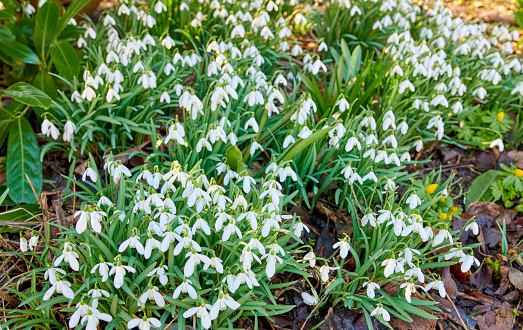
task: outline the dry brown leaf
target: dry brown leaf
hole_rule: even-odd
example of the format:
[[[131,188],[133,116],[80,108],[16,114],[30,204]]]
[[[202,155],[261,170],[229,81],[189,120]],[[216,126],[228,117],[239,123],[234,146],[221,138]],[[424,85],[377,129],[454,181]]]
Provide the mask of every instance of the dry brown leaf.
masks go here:
[[[515,165],[519,168],[523,168],[523,151],[511,150],[513,151],[511,151],[507,153],[510,158],[514,161],[514,165]]]
[[[508,302],[504,302],[495,312],[490,311],[483,315],[478,316],[478,325],[480,330],[493,330],[512,329],[515,321],[515,317],[512,306]]]
[[[519,290],[523,290],[523,273],[520,271],[514,268],[510,268],[508,275],[510,282]]]

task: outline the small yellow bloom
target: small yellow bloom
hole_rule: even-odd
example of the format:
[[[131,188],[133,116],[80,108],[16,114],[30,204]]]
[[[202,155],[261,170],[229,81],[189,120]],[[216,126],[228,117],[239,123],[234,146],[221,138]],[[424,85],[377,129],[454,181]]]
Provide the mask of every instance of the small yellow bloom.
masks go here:
[[[445,220],[447,218],[447,214],[445,213],[440,213],[439,216],[442,220]]]
[[[438,185],[436,184],[432,184],[428,186],[425,190],[426,193],[430,194],[434,193],[434,192],[436,189]]]
[[[451,214],[456,213],[458,210],[458,208],[454,206],[450,208],[449,211]]]
[[[519,178],[522,177],[523,177],[523,170],[521,169],[517,169],[514,171],[514,175]]]
[[[504,117],[505,113],[504,115],[504,112],[499,112],[496,117],[497,121],[502,121]]]
[[[439,200],[439,202],[445,202],[446,198],[445,200],[445,196],[442,196]]]

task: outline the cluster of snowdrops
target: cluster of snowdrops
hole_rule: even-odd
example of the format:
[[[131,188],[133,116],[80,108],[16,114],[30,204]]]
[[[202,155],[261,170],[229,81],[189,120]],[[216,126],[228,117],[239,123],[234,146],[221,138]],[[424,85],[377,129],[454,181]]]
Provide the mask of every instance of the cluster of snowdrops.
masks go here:
[[[353,110],[354,101],[342,93],[334,100],[328,116],[317,116],[317,105],[309,91],[301,89],[301,77],[346,70],[332,62],[328,47],[321,39],[313,50],[301,46],[298,36],[310,27],[315,5],[293,1],[192,1],[173,4],[162,1],[121,1],[113,11],[104,12],[97,27],[87,22],[77,45],[84,58],[84,75],[66,83],[70,92],[61,92],[42,122],[42,133],[55,140],[44,148],[67,148],[71,158],[99,149],[125,150],[139,136],[149,136],[154,153],[144,156],[146,165],[128,169],[111,151],[105,154],[103,171],[99,171],[92,155],[81,182],[70,179],[86,190],[75,194],[84,202],[75,214],[76,229],[63,228],[60,240],[41,257],[45,281],[38,310],[65,303],[71,329],[80,325],[95,330],[102,320],[112,328],[163,328],[175,322],[180,326],[194,322],[204,329],[230,326],[241,317],[259,318],[289,312],[294,306],[279,305],[272,291],[294,284],[272,281],[278,273],[289,272],[308,278],[314,273],[320,281],[320,289],[301,293],[304,302],[318,309],[329,300],[362,310],[382,322],[390,322],[390,314],[408,320],[408,313],[432,317],[415,305],[436,308],[413,296],[417,291],[434,289],[445,297],[445,288],[436,270],[459,262],[464,273],[479,263],[469,247],[462,247],[458,240],[460,232],[450,229],[450,219],[459,217],[460,209],[454,206],[453,183],[434,173],[419,181],[404,171],[412,156],[432,140],[451,139],[459,122],[466,126],[477,116],[492,118],[472,126],[484,133],[478,145],[503,149],[502,134],[509,130],[499,100],[510,103],[522,95],[521,83],[515,83],[522,64],[512,57],[510,42],[518,36],[503,28],[486,32],[486,26],[466,23],[455,17],[439,2],[427,12],[409,1],[341,1],[328,4],[349,11],[353,20],[373,19],[372,29],[384,34],[392,28],[382,55],[390,68],[379,87],[381,96],[376,105]],[[302,237],[310,228],[289,210],[298,200],[305,181],[312,183],[314,194],[335,193],[337,203],[345,203],[354,223],[354,232],[333,245],[337,252],[329,261],[315,255]],[[37,233],[28,240],[21,235],[21,251],[30,254],[40,247]],[[388,282],[400,283],[399,297],[390,297],[380,288]],[[321,182],[322,175],[334,168],[329,180],[340,182],[337,189]],[[472,218],[463,229],[478,234],[479,227]],[[343,265],[352,257],[355,267],[348,272]],[[374,15],[364,16],[369,7],[376,9]],[[318,168],[316,163],[329,164],[329,169]],[[486,104],[481,111],[478,102]]]

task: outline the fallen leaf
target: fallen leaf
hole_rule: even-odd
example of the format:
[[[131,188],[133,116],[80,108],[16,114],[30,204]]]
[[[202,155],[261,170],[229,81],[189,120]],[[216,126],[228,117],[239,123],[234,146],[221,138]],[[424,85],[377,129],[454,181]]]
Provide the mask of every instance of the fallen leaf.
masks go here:
[[[508,275],[508,277],[511,283],[519,290],[523,290],[523,273],[520,271],[516,269],[511,267],[509,270]]]
[[[443,281],[445,289],[447,293],[451,299],[455,299],[457,296],[457,286],[454,280],[451,275],[450,269],[449,267],[445,267],[442,272],[441,279]]]
[[[471,275],[471,283],[475,286],[477,291],[482,291],[491,282],[492,278],[492,273],[493,271],[489,264],[484,264],[479,270],[476,274]]]
[[[515,317],[512,306],[508,302],[504,302],[496,311],[488,311],[485,315],[481,315],[477,317],[478,321],[478,325],[480,330],[499,330],[512,329],[514,325],[515,321]]]
[[[481,228],[485,226],[489,227],[493,227],[493,223],[498,215],[504,212],[503,208],[495,203],[489,202],[474,202],[469,205],[466,212],[474,216],[476,221]]]
[[[519,168],[523,168],[523,151],[512,150],[506,154],[513,160],[514,165],[515,165]]]
[[[498,295],[504,295],[510,283],[509,278],[509,272],[511,267],[502,265],[501,264],[499,268],[500,278],[500,283],[499,288],[494,292]]]
[[[410,314],[411,318],[412,318],[412,322],[408,322],[398,318],[393,318],[390,323],[391,327],[395,329],[408,330],[431,330],[436,329],[437,320],[424,318],[414,314]],[[431,310],[422,306],[417,307],[431,314]]]
[[[350,309],[333,309],[332,306],[329,310],[324,322],[318,329],[325,330],[366,330],[368,329],[364,315],[364,314],[356,310]],[[372,321],[374,324],[374,317]]]

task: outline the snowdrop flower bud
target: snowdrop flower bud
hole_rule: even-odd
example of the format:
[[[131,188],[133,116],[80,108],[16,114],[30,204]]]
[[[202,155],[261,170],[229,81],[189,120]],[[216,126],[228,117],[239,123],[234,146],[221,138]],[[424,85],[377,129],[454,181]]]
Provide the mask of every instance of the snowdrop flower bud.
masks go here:
[[[493,141],[492,141],[489,147],[491,148],[498,147],[498,148],[501,153],[504,149],[504,144],[502,140],[502,139],[499,138]]]
[[[317,305],[319,300],[318,299],[316,292],[313,291],[313,294],[315,295],[311,295],[305,292],[301,293],[302,298],[304,303],[308,305],[314,306]]]

